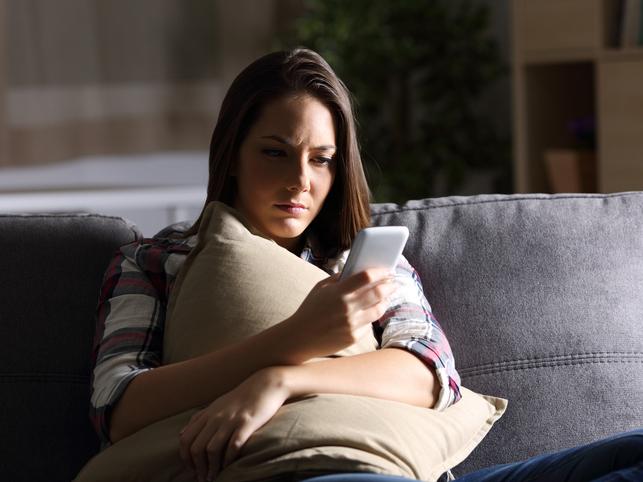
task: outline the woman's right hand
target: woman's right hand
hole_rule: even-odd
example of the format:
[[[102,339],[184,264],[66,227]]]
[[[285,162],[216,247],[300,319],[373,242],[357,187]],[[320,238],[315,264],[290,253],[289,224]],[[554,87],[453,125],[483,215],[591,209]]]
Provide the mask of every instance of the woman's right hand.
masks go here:
[[[394,276],[390,271],[381,269],[371,269],[355,274],[339,282],[339,273],[317,283],[294,314],[286,321],[288,330],[287,334],[290,340],[296,344],[298,354],[306,359],[331,355],[353,344],[371,330],[371,324],[383,316],[389,306],[389,299],[395,292],[398,286]]]

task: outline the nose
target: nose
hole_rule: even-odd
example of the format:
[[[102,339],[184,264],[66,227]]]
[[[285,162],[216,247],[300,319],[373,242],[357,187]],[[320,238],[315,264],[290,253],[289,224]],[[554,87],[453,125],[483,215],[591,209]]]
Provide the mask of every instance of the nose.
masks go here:
[[[299,162],[293,163],[294,165],[290,167],[288,174],[287,182],[288,190],[295,192],[299,191],[306,192],[310,190],[310,174],[308,171],[309,167],[307,162],[301,159]]]

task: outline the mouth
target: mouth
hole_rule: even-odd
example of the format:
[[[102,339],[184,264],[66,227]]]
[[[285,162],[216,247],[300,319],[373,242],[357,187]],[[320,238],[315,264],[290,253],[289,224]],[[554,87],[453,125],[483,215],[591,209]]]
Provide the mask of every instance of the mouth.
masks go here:
[[[304,213],[308,209],[304,205],[297,203],[285,203],[283,204],[275,204],[276,207],[281,210],[287,212],[291,214],[299,215]]]

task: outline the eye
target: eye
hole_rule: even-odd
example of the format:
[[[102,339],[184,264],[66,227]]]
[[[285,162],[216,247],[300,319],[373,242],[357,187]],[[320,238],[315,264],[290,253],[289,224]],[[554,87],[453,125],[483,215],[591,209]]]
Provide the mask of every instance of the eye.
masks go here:
[[[284,150],[277,149],[263,149],[261,152],[270,157],[282,157],[286,155]]]
[[[333,162],[334,158],[330,157],[317,157],[313,159],[319,164],[324,165],[332,164],[331,163]]]

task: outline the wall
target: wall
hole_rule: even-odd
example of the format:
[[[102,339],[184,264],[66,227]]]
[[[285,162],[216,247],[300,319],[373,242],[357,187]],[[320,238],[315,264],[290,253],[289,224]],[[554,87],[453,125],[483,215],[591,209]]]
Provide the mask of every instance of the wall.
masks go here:
[[[0,22],[6,43],[0,43],[0,119],[0,165],[33,165],[57,162],[94,154],[129,154],[166,150],[207,149],[210,135],[224,91],[239,70],[254,58],[271,50],[272,36],[283,20],[275,17],[289,12],[289,1],[213,0],[75,0],[0,0]]]
[[[0,0],[0,24],[12,27],[0,39],[0,163],[13,168],[0,169],[0,192],[52,189],[85,189],[98,184],[127,185],[132,174],[154,162],[167,163],[175,151],[174,162],[186,176],[181,181],[166,168],[150,169],[147,178],[134,181],[148,185],[182,185],[205,186],[208,143],[222,95],[238,72],[253,59],[273,49],[273,38],[302,8],[302,0],[191,0],[187,3],[181,0],[59,0],[54,4],[45,0]],[[479,108],[485,119],[510,138],[510,83],[508,73],[483,96]],[[491,7],[491,31],[500,46],[503,59],[509,63],[508,0],[476,0]],[[494,172],[472,171],[460,194],[494,192]],[[166,214],[148,212],[131,214],[127,211],[122,215],[147,222],[146,235],[166,221]],[[89,30],[91,22],[81,25],[52,24],[53,17],[84,14],[94,22],[94,31]],[[48,162],[64,162],[57,171],[46,168]],[[81,33],[91,39],[84,46],[76,40]],[[43,54],[48,60],[41,66],[36,60]],[[29,16],[29,6],[36,6],[36,16]],[[120,171],[106,175],[108,165]],[[33,166],[20,173],[15,166]],[[164,54],[168,43],[174,47]]]

